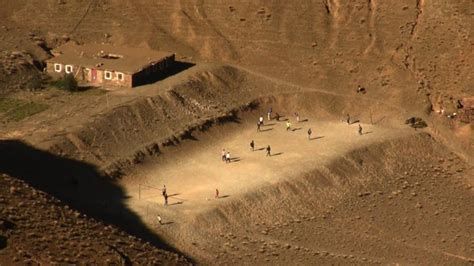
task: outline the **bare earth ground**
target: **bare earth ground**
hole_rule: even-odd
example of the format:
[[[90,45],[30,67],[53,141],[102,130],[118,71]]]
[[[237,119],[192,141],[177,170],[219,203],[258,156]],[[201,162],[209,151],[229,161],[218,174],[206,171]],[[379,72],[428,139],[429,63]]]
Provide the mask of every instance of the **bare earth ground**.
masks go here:
[[[232,1],[156,1],[144,0],[96,1],[18,0],[3,2],[0,12],[0,96],[48,108],[12,122],[10,112],[0,113],[0,171],[9,174],[0,176],[0,264],[38,262],[46,264],[57,262],[124,263],[124,255],[135,263],[154,264],[155,254],[165,263],[187,263],[182,257],[160,250],[164,248],[176,253],[172,246],[203,264],[412,264],[447,265],[472,264],[474,247],[473,186],[474,143],[473,124],[447,118],[446,114],[464,111],[457,107],[457,99],[473,96],[472,1],[418,0],[388,1],[257,1],[239,3]],[[69,40],[151,48],[176,52],[178,61],[195,62],[194,66],[156,83],[130,90],[101,91],[93,90],[71,94],[37,84],[43,61],[51,56],[48,50]],[[282,123],[263,128],[271,130],[255,134],[255,118],[269,106],[288,115],[296,111],[309,118],[300,131],[286,132]],[[339,121],[347,112],[360,121],[368,134],[359,137],[356,125],[348,126]],[[411,116],[421,117],[429,126],[416,132],[402,123]],[[255,139],[258,149],[270,143],[275,155],[267,159],[262,151],[249,152],[250,139]],[[221,148],[229,149],[236,160],[228,166],[219,160]],[[159,189],[167,184],[171,206],[163,207]],[[305,134],[308,126],[312,127],[316,140],[308,141]],[[359,84],[367,88],[367,95],[356,94],[355,89]],[[222,199],[213,199],[215,187],[220,190]],[[166,224],[159,227],[156,220],[158,213]],[[148,236],[146,244],[136,239],[137,235]],[[435,113],[441,108],[446,110],[445,116]],[[61,201],[49,200],[50,194]],[[18,228],[11,230],[10,221]]]
[[[235,126],[213,141],[209,140],[210,135],[204,140],[198,140],[199,144],[188,144],[178,151],[158,159],[156,165],[144,168],[142,176],[132,176],[125,178],[125,184],[137,182],[160,189],[165,183],[171,195],[177,193],[178,200],[171,199],[169,203],[183,202],[182,206],[175,207],[186,214],[194,211],[201,212],[208,204],[207,199],[213,199],[215,188],[219,189],[223,195],[231,195],[236,198],[241,194],[247,193],[266,185],[276,184],[286,178],[293,179],[322,165],[327,164],[336,158],[354,149],[363,147],[377,141],[381,142],[385,140],[413,133],[409,128],[388,129],[362,124],[366,134],[359,136],[357,124],[349,125],[342,122],[318,121],[312,118],[311,121],[297,123],[293,122],[292,131],[286,131],[285,122],[270,121],[262,128],[262,132],[256,132],[256,126],[246,123]],[[163,203],[163,197],[155,190],[147,190],[145,186],[140,197],[155,202]],[[227,164],[219,160],[222,148],[231,152],[232,163]],[[267,158],[265,149],[267,145],[271,146],[273,155]],[[137,185],[129,187],[130,194],[139,192]],[[256,150],[251,152],[249,143],[253,139],[256,144]],[[312,128],[313,132],[312,139],[308,141],[307,128]]]
[[[127,264],[133,261],[142,264],[165,264],[184,265],[189,263],[181,256],[161,250],[138,238],[131,236],[116,227],[102,223],[75,210],[48,194],[38,190],[19,180],[2,174],[0,178],[0,246],[2,250],[0,254],[0,261],[6,265],[38,265],[47,263],[66,264],[95,264],[101,262],[112,264]]]
[[[294,123],[296,131],[286,132],[283,122],[272,121],[257,134],[254,126],[247,121],[202,134],[180,146],[178,150],[172,149],[136,170],[121,181],[129,193],[128,205],[143,217],[149,225],[183,250],[187,250],[200,261],[221,264],[232,262],[248,264],[259,263],[279,264],[294,263],[418,263],[437,262],[463,264],[473,260],[472,212],[473,202],[472,185],[461,174],[441,176],[426,173],[412,161],[410,165],[402,165],[388,176],[364,177],[363,186],[344,187],[344,182],[328,173],[335,161],[354,151],[419,134],[412,129],[402,128],[386,128],[362,124],[365,134],[359,137],[356,124],[350,125],[341,122],[327,121],[310,118],[308,122]],[[315,176],[309,178],[318,180],[317,187],[292,185],[260,205],[261,197],[267,197],[263,191],[269,187],[280,187],[282,183],[301,183],[301,177],[318,171],[327,174],[331,177],[322,181]],[[229,165],[219,159],[221,148],[229,149],[234,159]],[[327,208],[316,207],[308,197],[334,202]],[[165,184],[170,197],[168,206],[164,206],[160,188]],[[381,158],[368,158],[369,162],[381,168],[387,167]],[[447,218],[439,227],[435,221],[425,222],[423,216],[433,216],[437,219]],[[262,148],[269,144],[272,148],[273,157],[266,157]],[[315,133],[312,140],[307,139],[306,131],[309,126]],[[257,144],[257,151],[250,151],[249,143],[252,138]],[[344,178],[357,179],[357,172],[348,172]],[[459,197],[451,197],[449,189],[456,189]],[[232,205],[230,214],[222,210],[223,206]],[[344,163],[336,164],[336,173],[345,167]],[[221,198],[214,199],[215,188],[219,189]],[[299,198],[289,205],[281,198],[293,199]],[[157,214],[164,220],[164,225],[157,224]],[[416,230],[429,230],[437,233],[420,233]],[[440,187],[440,179],[449,187]],[[257,214],[269,211],[268,216]],[[430,180],[419,178],[424,175]]]

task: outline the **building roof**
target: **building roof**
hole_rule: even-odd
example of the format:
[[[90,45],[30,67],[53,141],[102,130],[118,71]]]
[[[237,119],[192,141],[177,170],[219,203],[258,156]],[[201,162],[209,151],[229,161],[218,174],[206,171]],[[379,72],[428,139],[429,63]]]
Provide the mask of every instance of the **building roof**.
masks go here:
[[[69,42],[51,51],[55,57],[47,60],[47,62],[67,64],[92,68],[103,70],[116,71],[132,74],[140,71],[145,67],[151,64],[159,62],[168,57],[172,56],[174,53],[158,51],[147,48],[136,48],[120,46],[115,46],[108,44],[92,44],[78,45],[72,42]]]

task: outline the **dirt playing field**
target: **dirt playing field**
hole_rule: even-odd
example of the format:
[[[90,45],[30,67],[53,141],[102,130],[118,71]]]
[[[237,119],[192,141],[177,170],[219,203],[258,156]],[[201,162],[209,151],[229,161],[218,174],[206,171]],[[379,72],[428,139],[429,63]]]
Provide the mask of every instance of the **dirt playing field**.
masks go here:
[[[208,263],[258,263],[285,264],[295,260],[301,263],[319,261],[326,263],[425,263],[428,255],[430,261],[444,261],[448,263],[468,263],[472,258],[473,237],[471,233],[473,216],[471,212],[457,214],[455,232],[445,232],[455,238],[443,247],[429,242],[433,237],[412,232],[426,224],[419,215],[438,216],[448,203],[426,194],[427,184],[417,180],[424,174],[412,165],[398,165],[399,169],[390,169],[390,160],[370,156],[369,147],[385,146],[385,143],[397,143],[381,149],[387,153],[410,152],[413,148],[403,141],[415,139],[422,133],[406,127],[381,127],[363,124],[363,135],[358,135],[358,123],[349,125],[341,121],[329,121],[312,117],[302,118],[303,122],[292,124],[293,130],[286,131],[285,121],[268,121],[259,133],[250,121],[257,120],[255,114],[243,121],[191,137],[177,148],[166,149],[157,159],[146,162],[124,178],[121,183],[130,197],[127,201],[128,206],[142,216],[149,225],[183,250],[190,250],[193,256]],[[466,210],[473,207],[472,185],[461,180],[461,187],[456,188],[462,196],[449,203]],[[337,162],[355,151],[369,153],[367,158],[351,161],[368,169],[365,177],[355,171],[339,172],[347,169],[347,165]],[[394,226],[385,213],[388,207],[408,218],[408,222],[401,217],[395,218],[403,224]],[[219,158],[222,147],[231,152],[231,163],[225,163]],[[164,184],[170,196],[166,207],[162,194]],[[430,192],[443,198],[450,196],[438,188]],[[384,176],[376,176],[373,166],[387,171]],[[269,144],[272,148],[272,156],[267,157],[264,148]],[[250,151],[250,139],[256,142],[256,151]],[[278,193],[270,195],[263,191],[276,188]],[[306,133],[309,127],[314,133],[309,141]],[[215,199],[215,189],[219,189],[219,198]],[[402,158],[403,163],[409,163],[410,158]],[[374,247],[378,242],[384,242],[384,246]],[[435,208],[426,213],[422,208]],[[437,241],[445,243],[445,235]],[[391,178],[400,179],[393,185]],[[356,240],[360,245],[347,244]],[[416,161],[420,159],[419,155],[411,157]],[[157,223],[160,215],[163,225]],[[395,256],[389,250],[398,250]],[[404,239],[415,233],[409,241]],[[391,234],[398,238],[389,240]],[[448,247],[464,247],[459,250]]]
[[[197,143],[187,143],[177,151],[159,158],[154,166],[144,167],[143,172],[139,177],[133,175],[124,179],[130,195],[137,194],[138,190],[137,182],[144,186],[140,197],[150,202],[163,203],[163,198],[159,190],[147,189],[146,185],[160,189],[166,184],[169,194],[179,194],[170,198],[170,204],[180,204],[177,208],[180,212],[188,213],[194,211],[201,212],[213,204],[207,201],[214,199],[216,187],[224,198],[228,196],[237,197],[266,185],[276,184],[286,178],[291,179],[312,171],[353,150],[372,144],[414,133],[413,129],[405,128],[379,128],[375,126],[361,124],[364,130],[362,135],[358,134],[358,123],[350,125],[342,122],[318,121],[313,118],[304,118],[305,122],[293,122],[291,129],[287,131],[285,121],[278,122],[274,120],[266,121],[260,132],[256,132],[256,126],[247,123],[235,125],[225,133],[220,133],[214,141],[210,141],[211,136],[204,136],[204,140],[196,140]],[[222,162],[220,157],[222,149],[231,152],[231,163]],[[251,139],[256,143],[255,151],[251,152],[250,145]],[[311,127],[314,132],[308,141],[307,129]],[[266,149],[269,144],[271,148],[271,156],[266,156]]]
[[[416,0],[388,1],[369,0],[279,1],[237,1],[65,0],[19,0],[2,3],[0,18],[0,265],[69,263],[116,264],[293,265],[377,264],[470,265],[474,262],[474,106],[470,106],[474,86],[472,1]],[[157,81],[128,90],[106,86],[70,92],[56,88],[44,71],[45,60],[52,57],[51,50],[67,42],[103,44],[175,52],[177,63]],[[267,120],[268,108],[281,115],[281,121]],[[266,121],[260,133],[255,126],[260,114]],[[222,149],[230,152],[231,163],[221,161]],[[161,192],[165,184],[169,198],[166,207]],[[292,123],[290,132],[285,129],[286,118]],[[266,156],[266,146],[271,145],[271,156]],[[302,122],[297,122],[294,113],[300,113]],[[255,140],[255,151],[250,151],[251,140]],[[351,126],[344,121],[350,113]],[[306,134],[312,128],[311,140]]]

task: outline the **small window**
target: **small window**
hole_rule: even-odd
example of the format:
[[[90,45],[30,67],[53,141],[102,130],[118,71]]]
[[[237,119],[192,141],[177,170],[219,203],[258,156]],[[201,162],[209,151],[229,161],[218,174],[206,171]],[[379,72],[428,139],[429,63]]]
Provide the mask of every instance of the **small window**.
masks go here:
[[[62,65],[57,63],[56,64],[55,62],[54,67],[55,72],[61,72],[62,70]]]
[[[107,80],[111,80],[112,78],[112,72],[108,71],[105,71],[104,74],[104,78]]]
[[[117,72],[116,75],[117,79],[121,81],[125,80],[124,79],[124,77],[123,73]]]
[[[71,65],[66,65],[65,68],[65,72],[68,73],[72,73],[73,71],[73,66]]]

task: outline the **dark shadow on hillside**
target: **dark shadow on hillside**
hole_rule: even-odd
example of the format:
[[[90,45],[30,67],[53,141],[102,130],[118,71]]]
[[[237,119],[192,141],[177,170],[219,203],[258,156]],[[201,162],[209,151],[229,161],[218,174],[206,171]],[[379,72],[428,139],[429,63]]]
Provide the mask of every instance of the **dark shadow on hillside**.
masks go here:
[[[194,66],[196,64],[188,62],[176,61],[175,61],[173,65],[171,66],[166,70],[157,74],[151,75],[147,75],[147,78],[141,78],[135,82],[134,82],[133,86],[139,86],[154,83],[161,80],[165,79],[169,77],[177,74]]]
[[[174,252],[179,253],[148,228],[138,216],[126,206],[124,202],[126,198],[125,192],[110,177],[99,172],[95,166],[87,163],[61,157],[35,148],[23,142],[16,140],[0,140],[0,173],[5,173],[13,177],[23,180],[34,187],[52,195],[79,211],[106,223],[115,225],[128,233],[139,237],[160,248]]]

